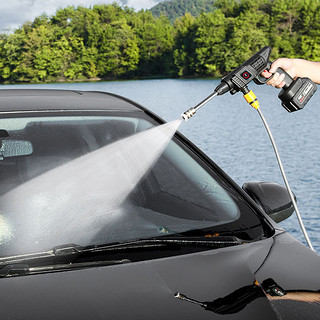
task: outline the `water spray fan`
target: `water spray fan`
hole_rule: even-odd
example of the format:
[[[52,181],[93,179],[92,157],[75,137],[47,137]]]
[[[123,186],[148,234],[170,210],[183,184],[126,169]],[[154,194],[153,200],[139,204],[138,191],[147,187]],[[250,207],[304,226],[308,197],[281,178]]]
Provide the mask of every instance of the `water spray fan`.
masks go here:
[[[251,106],[257,110],[265,126],[274,149],[281,173],[293,205],[301,228],[305,238],[310,248],[314,251],[313,247],[306,231],[293,194],[289,185],[282,163],[281,159],[270,129],[260,109],[259,103],[254,93],[248,88],[248,84],[252,81],[259,85],[264,84],[273,77],[267,79],[261,76],[262,71],[270,69],[272,63],[269,59],[271,51],[270,46],[265,46],[246,61],[221,79],[221,83],[215,88],[214,92],[207,97],[194,107],[187,110],[182,114],[182,118],[186,121],[192,117],[201,107],[217,96],[230,92],[232,95],[240,91],[242,92],[245,99]],[[278,68],[276,72],[284,75],[284,80],[285,84],[278,96],[281,101],[282,106],[289,112],[293,112],[303,109],[316,91],[317,87],[311,79],[307,78],[302,78],[298,77],[294,80],[283,68]]]

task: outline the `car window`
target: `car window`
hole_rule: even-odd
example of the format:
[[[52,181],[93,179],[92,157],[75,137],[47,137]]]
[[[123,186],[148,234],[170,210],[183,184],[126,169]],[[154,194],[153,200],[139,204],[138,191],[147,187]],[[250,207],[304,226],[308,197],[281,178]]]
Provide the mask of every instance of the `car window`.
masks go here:
[[[45,250],[68,243],[74,243],[82,246],[104,244],[185,232],[197,229],[220,227],[234,223],[258,226],[260,220],[251,212],[248,218],[243,208],[248,209],[243,200],[239,200],[220,178],[193,153],[188,151],[179,140],[173,139],[153,165],[148,167],[145,173],[135,184],[126,186],[126,176],[136,170],[135,153],[113,156],[120,150],[125,150],[126,146],[124,138],[132,136],[153,126],[149,121],[140,118],[119,116],[45,117],[33,117],[0,119],[0,138],[1,142],[0,155],[0,252],[1,256]],[[144,161],[139,148],[140,160]]]

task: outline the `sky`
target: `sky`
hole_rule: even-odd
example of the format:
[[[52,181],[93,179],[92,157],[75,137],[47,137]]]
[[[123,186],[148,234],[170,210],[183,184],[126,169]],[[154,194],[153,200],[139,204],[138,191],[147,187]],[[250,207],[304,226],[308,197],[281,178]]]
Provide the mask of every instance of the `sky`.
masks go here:
[[[97,4],[110,4],[114,2],[133,8],[137,11],[141,9],[149,9],[161,1],[157,0],[1,0],[0,5],[0,32],[11,32],[20,27],[24,23],[28,21],[33,21],[35,17],[39,16],[44,13],[51,15],[55,13],[58,9],[66,7],[70,5],[75,6],[79,6],[79,5],[87,7]]]

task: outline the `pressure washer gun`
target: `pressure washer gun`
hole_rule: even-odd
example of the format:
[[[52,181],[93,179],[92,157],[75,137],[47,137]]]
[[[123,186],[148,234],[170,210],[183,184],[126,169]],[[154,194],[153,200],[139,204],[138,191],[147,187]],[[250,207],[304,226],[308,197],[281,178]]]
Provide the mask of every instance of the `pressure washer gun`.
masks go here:
[[[280,170],[299,221],[304,236],[310,248],[315,251],[309,238],[304,225],[293,193],[292,192],[285,174],[281,159],[270,129],[259,107],[259,103],[256,97],[252,91],[248,89],[248,85],[252,80],[257,84],[264,84],[269,80],[261,76],[261,72],[269,69],[272,63],[268,60],[272,49],[268,46],[265,46],[245,62],[221,79],[221,83],[215,88],[214,92],[194,107],[189,109],[182,114],[182,118],[186,121],[194,115],[198,109],[208,102],[217,95],[221,95],[227,92],[234,94],[240,91],[242,92],[246,101],[257,110],[263,122],[268,133],[277,158]],[[308,78],[300,78],[292,79],[290,75],[279,67],[276,72],[286,75],[284,79],[285,84],[278,96],[282,102],[282,106],[289,112],[300,110],[306,105],[317,89],[316,85]]]
[[[259,108],[259,104],[255,96],[252,91],[248,89],[248,85],[252,80],[259,85],[264,84],[272,78],[267,79],[261,76],[261,72],[270,68],[272,63],[269,60],[271,49],[269,46],[265,46],[246,61],[221,79],[221,83],[215,88],[214,92],[202,101],[196,106],[189,109],[182,114],[182,118],[186,121],[194,115],[198,109],[208,102],[217,95],[221,95],[227,92],[234,94],[240,91],[243,93],[246,100],[251,106],[257,109]],[[280,92],[278,96],[282,102],[282,106],[289,112],[300,110],[304,107],[316,91],[317,89],[316,85],[308,78],[300,78],[292,79],[290,75],[284,70],[282,68],[278,68],[276,72],[285,75],[284,81],[285,85]]]

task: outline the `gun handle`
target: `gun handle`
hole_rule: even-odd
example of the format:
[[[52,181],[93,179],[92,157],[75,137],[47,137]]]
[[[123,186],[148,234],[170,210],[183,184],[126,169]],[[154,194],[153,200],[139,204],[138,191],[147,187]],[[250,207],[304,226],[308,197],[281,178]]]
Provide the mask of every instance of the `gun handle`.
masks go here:
[[[283,88],[286,89],[291,85],[294,80],[293,79],[286,71],[281,68],[279,68],[275,71],[280,74],[284,74],[285,76],[283,82],[284,80],[285,84]],[[268,80],[271,79],[270,77]]]
[[[285,86],[283,88],[285,89],[289,87],[294,80],[293,79],[286,71],[281,68],[279,68],[275,71],[280,74],[284,74],[285,76],[283,81],[285,82]],[[260,73],[254,80],[255,83],[260,85],[264,84],[268,81],[273,78],[274,74],[271,77],[267,78],[263,77]],[[266,69],[269,69],[271,65],[270,61]]]

